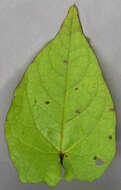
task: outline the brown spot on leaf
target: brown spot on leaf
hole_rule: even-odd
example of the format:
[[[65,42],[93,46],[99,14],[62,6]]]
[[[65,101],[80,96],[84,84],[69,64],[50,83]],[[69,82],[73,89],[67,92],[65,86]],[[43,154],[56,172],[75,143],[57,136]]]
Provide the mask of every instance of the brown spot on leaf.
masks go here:
[[[98,157],[94,156],[94,160],[98,159],[96,158]]]
[[[110,136],[107,137],[111,140],[112,138],[111,134]]]
[[[45,104],[50,104],[50,102],[48,101],[46,101]]]
[[[92,88],[96,88],[96,86],[92,86]]]
[[[63,155],[66,157],[68,157],[68,154],[66,153]]]
[[[37,100],[35,98],[34,101],[35,105],[37,102]]]
[[[74,113],[80,114],[80,110],[78,109],[74,111],[76,112]]]
[[[77,127],[80,128],[80,126]]]
[[[75,90],[78,90],[78,88],[75,88]]]
[[[68,64],[68,61],[67,60],[63,60],[65,61],[62,63],[67,64]]]
[[[115,112],[115,109],[114,108],[110,108],[109,111],[111,112]]]

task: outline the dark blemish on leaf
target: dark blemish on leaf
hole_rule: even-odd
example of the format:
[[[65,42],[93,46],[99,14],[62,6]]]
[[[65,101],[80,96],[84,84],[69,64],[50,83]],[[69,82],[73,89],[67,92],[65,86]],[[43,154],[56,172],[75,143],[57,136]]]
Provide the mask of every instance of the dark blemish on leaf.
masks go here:
[[[35,105],[37,102],[37,100],[35,98],[34,101]]]
[[[94,159],[95,160],[98,158],[95,156]]]
[[[68,154],[66,153],[63,155],[66,157],[68,157]]]
[[[111,140],[112,138],[111,134],[110,136],[107,137]]]
[[[80,110],[75,110],[75,113],[80,114]]]
[[[75,90],[78,90],[78,88],[75,88]]]
[[[50,102],[48,101],[46,101],[45,104],[50,104]]]
[[[64,60],[64,64],[68,64],[68,61],[66,60]]]
[[[80,126],[77,127],[80,128]]]
[[[63,162],[64,154],[62,153],[59,154],[60,158],[60,162],[63,167]]]
[[[96,88],[96,86],[94,86],[91,88]]]
[[[104,164],[104,162],[99,158],[95,156],[94,158],[95,162],[96,165],[99,166]]]
[[[110,108],[109,111],[111,112],[115,112],[115,109],[114,108]]]

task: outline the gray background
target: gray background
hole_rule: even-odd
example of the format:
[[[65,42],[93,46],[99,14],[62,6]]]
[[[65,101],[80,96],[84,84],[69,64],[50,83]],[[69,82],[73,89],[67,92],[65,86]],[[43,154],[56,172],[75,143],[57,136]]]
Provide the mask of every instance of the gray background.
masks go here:
[[[121,126],[120,128],[121,120],[121,83],[120,85],[121,77],[121,0],[75,0],[77,1],[69,0],[0,0],[0,190],[22,190],[20,189],[26,190],[55,189],[59,190],[63,189],[90,190],[88,189],[97,190],[107,189],[114,190],[119,190],[121,185],[121,156],[120,152],[121,146]],[[117,116],[117,155],[110,166],[101,179],[97,180],[90,184],[83,182],[75,181],[68,183],[63,179],[57,187],[49,187],[43,183],[39,184],[21,184],[17,177],[17,173],[9,158],[8,151],[4,135],[4,120],[12,99],[14,89],[20,80],[27,66],[36,54],[45,44],[54,37],[67,13],[69,6],[73,4],[74,2],[78,7],[81,20],[84,32],[91,40],[91,43],[96,53],[103,71],[105,80],[106,80],[110,89],[116,106]]]

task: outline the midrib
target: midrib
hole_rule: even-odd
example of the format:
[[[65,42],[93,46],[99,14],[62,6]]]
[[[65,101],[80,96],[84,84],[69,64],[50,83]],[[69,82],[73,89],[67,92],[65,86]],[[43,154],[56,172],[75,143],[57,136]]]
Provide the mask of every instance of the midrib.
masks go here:
[[[65,108],[67,100],[67,92],[68,78],[68,69],[70,52],[71,44],[72,33],[73,19],[73,15],[72,15],[70,27],[70,34],[69,38],[70,36],[69,45],[67,56],[67,60],[68,62],[66,66],[65,79],[65,85],[64,89],[65,87],[64,96],[63,107],[62,112],[62,116],[61,127],[62,125],[61,130],[61,134],[60,149],[60,153],[64,154],[63,153],[63,149],[62,151],[63,147],[63,143],[64,135],[64,131],[65,117]]]

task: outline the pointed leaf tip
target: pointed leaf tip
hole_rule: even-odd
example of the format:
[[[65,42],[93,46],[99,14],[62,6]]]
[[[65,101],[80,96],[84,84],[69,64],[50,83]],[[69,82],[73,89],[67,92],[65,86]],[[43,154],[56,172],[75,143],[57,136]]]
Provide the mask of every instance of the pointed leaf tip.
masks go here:
[[[78,16],[78,9],[76,5],[75,4],[73,5],[69,8],[68,15],[71,14],[77,14]]]
[[[75,4],[73,5],[69,8],[66,18],[65,16],[65,18],[61,28],[62,34],[63,32],[68,35],[68,33],[70,33],[73,31],[71,30],[76,31],[78,30],[81,34],[82,32],[82,27],[80,23],[79,15],[77,6]]]
[[[69,10],[72,9],[76,9],[77,10],[78,9],[76,5],[77,4],[72,4],[74,5],[70,6]]]

